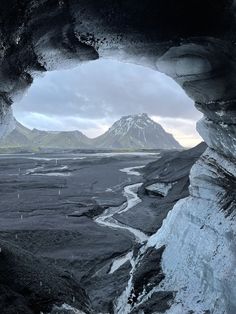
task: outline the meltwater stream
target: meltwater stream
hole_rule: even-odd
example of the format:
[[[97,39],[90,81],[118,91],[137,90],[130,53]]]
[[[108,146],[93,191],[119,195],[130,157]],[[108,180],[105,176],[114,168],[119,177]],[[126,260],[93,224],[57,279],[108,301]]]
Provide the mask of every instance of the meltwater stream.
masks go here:
[[[95,219],[96,222],[101,225],[117,229],[117,228],[126,230],[133,234],[135,238],[137,243],[144,244],[149,238],[146,234],[139,230],[119,222],[114,218],[114,214],[118,214],[123,213],[131,209],[135,206],[142,201],[137,194],[138,190],[142,183],[135,183],[137,184],[128,185],[124,187],[124,194],[127,200],[126,203],[119,207],[111,207],[107,209],[104,213]],[[114,305],[114,313],[119,314],[128,314],[131,309],[131,305],[126,303],[132,287],[132,272],[137,264],[140,257],[135,258],[132,250],[125,255],[121,257],[114,259],[109,272],[111,274],[121,267],[125,262],[130,261],[132,267],[132,271],[130,273],[130,278],[127,284],[127,287],[116,301]],[[119,170],[126,173],[129,175],[134,175],[139,176],[140,174],[137,170],[145,166],[138,166],[121,169]]]
[[[139,230],[119,222],[113,217],[116,214],[120,214],[125,212],[129,210],[135,206],[142,201],[138,196],[137,194],[139,187],[143,184],[141,183],[137,183],[135,184],[129,185],[124,187],[124,195],[127,199],[126,203],[118,207],[112,207],[108,208],[105,212],[96,218],[95,220],[98,224],[112,228],[119,229],[124,229],[128,231],[133,234],[137,242],[141,244],[148,240],[148,236],[146,234]],[[139,169],[144,166],[140,166],[138,167],[133,167],[121,169],[119,170],[121,171],[131,175],[140,175],[139,173],[134,170]]]

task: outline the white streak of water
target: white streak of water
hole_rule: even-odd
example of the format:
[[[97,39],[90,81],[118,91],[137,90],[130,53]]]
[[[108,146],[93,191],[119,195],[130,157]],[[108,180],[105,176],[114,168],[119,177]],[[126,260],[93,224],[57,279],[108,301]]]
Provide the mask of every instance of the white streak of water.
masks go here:
[[[133,252],[131,252],[133,251],[129,252],[124,256],[118,258],[114,260],[110,270],[109,273],[110,274],[112,274],[128,261],[130,261],[131,260],[133,256]]]

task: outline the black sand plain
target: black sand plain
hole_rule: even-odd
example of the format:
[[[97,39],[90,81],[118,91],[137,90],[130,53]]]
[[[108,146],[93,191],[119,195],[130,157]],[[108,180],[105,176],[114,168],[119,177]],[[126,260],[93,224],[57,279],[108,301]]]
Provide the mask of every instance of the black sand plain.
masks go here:
[[[178,199],[188,196],[188,179],[190,168],[205,149],[205,144],[201,144],[194,149],[180,152],[172,151],[148,154],[142,153],[117,154],[111,153],[66,153],[22,154],[0,155],[0,239],[1,253],[0,271],[7,275],[0,277],[0,308],[2,314],[16,314],[49,313],[54,305],[69,304],[81,309],[86,313],[113,313],[113,301],[120,295],[127,285],[131,265],[129,260],[110,274],[111,266],[116,259],[131,251],[137,252],[140,245],[136,241],[134,234],[128,230],[108,227],[98,224],[95,219],[107,209],[120,207],[127,200],[123,193],[125,186],[141,182],[138,194],[142,201],[128,211],[112,216],[121,224],[135,228],[149,236],[158,230],[166,216]],[[146,258],[145,267],[141,265],[136,286],[143,286],[142,279],[155,274],[160,281],[160,265],[152,259]],[[166,197],[150,192],[147,187],[156,182],[175,183]],[[141,175],[134,175],[120,171],[122,168],[146,166],[137,170]],[[148,312],[157,303],[151,299],[147,305],[142,304],[142,310],[147,306]],[[161,306],[165,308],[172,293],[164,298]],[[163,296],[157,295],[157,300],[162,300]],[[160,256],[155,251],[154,256]],[[145,273],[149,269],[150,274]]]
[[[34,154],[0,155],[0,209],[1,213],[0,228],[0,235],[1,239],[8,241],[30,252],[36,257],[42,258],[48,262],[67,270],[82,284],[88,281],[99,270],[106,266],[109,268],[114,258],[123,255],[135,245],[134,235],[125,230],[113,229],[99,225],[92,219],[111,206],[118,206],[126,201],[123,191],[124,186],[141,181],[142,177],[127,174],[119,170],[128,167],[142,166],[157,159],[157,155],[141,154],[104,154],[89,154],[85,157],[80,154]],[[93,286],[96,291],[91,294],[92,298],[96,299],[95,303],[101,303],[101,308],[105,309],[115,294],[119,294],[125,286],[128,276],[129,268],[126,264],[124,271],[122,268],[113,275],[106,278],[106,271],[100,283],[98,278]]]

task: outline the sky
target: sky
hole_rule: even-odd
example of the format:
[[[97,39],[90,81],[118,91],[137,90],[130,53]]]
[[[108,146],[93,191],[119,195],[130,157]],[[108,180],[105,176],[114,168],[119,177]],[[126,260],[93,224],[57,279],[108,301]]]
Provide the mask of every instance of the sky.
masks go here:
[[[22,99],[13,105],[13,111],[16,119],[27,127],[53,131],[72,130],[79,130],[89,137],[93,138],[103,133],[117,120],[122,116],[133,114],[146,113],[155,121],[161,124],[167,132],[172,133],[177,140],[185,147],[191,147],[202,141],[195,128],[196,122],[202,116],[195,108],[193,102],[185,93],[181,87],[170,78],[159,72],[141,66],[109,60],[98,60],[82,64],[73,69],[49,72],[37,78]]]

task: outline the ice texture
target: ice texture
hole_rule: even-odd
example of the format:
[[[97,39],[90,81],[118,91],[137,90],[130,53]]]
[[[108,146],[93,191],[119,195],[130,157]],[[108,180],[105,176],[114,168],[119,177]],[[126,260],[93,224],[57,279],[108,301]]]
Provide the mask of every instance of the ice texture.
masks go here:
[[[149,191],[154,192],[157,194],[159,194],[163,196],[167,196],[168,193],[175,183],[176,182],[172,183],[156,182],[158,183],[155,183],[144,188]]]

